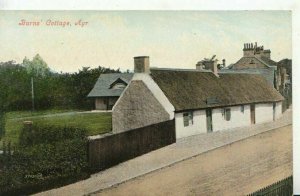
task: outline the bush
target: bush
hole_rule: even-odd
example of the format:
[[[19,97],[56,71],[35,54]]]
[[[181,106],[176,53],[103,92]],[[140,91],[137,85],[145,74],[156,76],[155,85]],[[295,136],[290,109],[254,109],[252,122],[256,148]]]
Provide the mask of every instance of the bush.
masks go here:
[[[73,182],[79,179],[85,178],[89,175],[87,157],[87,140],[85,137],[85,130],[76,128],[62,128],[50,126],[36,125],[30,128],[26,127],[22,130],[22,134],[20,137],[20,143],[18,147],[8,159],[6,158],[1,161],[5,160],[3,170],[0,169],[0,195],[5,194],[30,194],[39,191],[45,190],[66,184],[66,182]]]
[[[22,130],[21,131],[19,141],[20,146],[24,147],[29,146],[45,143],[50,143],[68,140],[79,139],[84,140],[86,136],[86,130],[81,128],[71,127],[64,127],[49,125],[44,125],[40,123],[41,124],[36,124],[24,126]]]

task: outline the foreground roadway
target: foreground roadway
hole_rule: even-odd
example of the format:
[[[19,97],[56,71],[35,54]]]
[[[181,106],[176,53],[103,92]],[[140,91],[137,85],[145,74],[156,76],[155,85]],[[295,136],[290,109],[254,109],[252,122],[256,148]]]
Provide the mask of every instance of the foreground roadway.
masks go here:
[[[292,126],[290,125],[259,134],[207,152],[165,168],[158,170],[137,178],[133,179],[109,189],[105,189],[93,194],[98,195],[244,195],[250,193],[284,178],[292,175]]]

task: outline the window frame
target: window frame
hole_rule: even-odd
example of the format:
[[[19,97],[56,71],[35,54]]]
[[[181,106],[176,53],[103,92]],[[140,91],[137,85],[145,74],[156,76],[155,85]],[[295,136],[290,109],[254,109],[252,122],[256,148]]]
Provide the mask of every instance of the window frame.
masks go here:
[[[189,127],[187,126],[193,125],[193,111],[188,111],[190,112],[183,112],[183,121],[184,127]]]
[[[242,104],[240,109],[243,114],[245,110],[244,104],[243,106]]]
[[[224,108],[224,118],[226,121],[230,121],[231,119],[231,108]]]

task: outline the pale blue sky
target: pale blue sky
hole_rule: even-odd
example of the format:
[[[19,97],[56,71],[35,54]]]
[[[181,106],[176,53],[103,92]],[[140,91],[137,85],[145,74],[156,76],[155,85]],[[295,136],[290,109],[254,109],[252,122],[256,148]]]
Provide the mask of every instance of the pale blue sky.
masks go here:
[[[216,54],[219,61],[225,57],[227,64],[234,63],[242,56],[243,44],[256,41],[267,49],[271,49],[271,58],[276,61],[292,57],[291,12],[287,11],[113,11],[0,11],[0,44],[1,50],[0,61],[14,60],[20,63],[25,56],[31,58],[38,52],[53,70],[68,72],[76,71],[83,66],[95,67],[99,65],[114,68],[122,68],[120,70],[133,69],[133,57],[143,55],[150,56],[150,65],[158,67],[194,68],[196,63],[206,57]],[[70,21],[73,25],[69,27],[51,27],[44,25],[47,19],[65,21]],[[22,18],[28,21],[43,21],[43,25],[37,27],[29,26],[25,27],[17,25]],[[81,19],[89,24],[85,27],[77,27],[73,23]]]

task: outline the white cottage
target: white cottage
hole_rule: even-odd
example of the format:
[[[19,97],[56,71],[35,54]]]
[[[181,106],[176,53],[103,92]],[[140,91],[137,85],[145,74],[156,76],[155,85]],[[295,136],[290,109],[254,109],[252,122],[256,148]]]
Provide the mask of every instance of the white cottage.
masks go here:
[[[282,113],[281,105],[284,98],[273,88],[271,87],[263,77],[253,74],[227,73],[217,73],[217,69],[216,64],[212,64],[212,71],[196,70],[149,69],[149,57],[135,57],[135,74],[113,108],[112,116],[113,128],[113,132],[121,132],[169,120],[175,120],[176,132],[176,139],[198,134],[219,131],[239,127],[249,126],[253,124],[266,122],[276,120]]]

